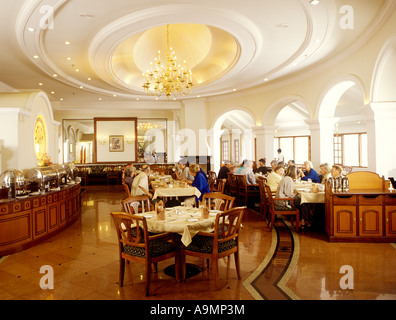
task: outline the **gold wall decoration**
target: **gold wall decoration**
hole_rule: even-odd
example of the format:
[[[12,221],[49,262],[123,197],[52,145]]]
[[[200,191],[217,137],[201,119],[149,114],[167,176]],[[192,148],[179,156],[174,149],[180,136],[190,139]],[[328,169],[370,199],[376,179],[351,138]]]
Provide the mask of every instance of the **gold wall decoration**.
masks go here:
[[[44,163],[45,158],[47,155],[47,130],[46,126],[45,121],[42,115],[38,115],[36,119],[36,121],[34,131],[34,148],[37,161],[38,165],[42,166]]]

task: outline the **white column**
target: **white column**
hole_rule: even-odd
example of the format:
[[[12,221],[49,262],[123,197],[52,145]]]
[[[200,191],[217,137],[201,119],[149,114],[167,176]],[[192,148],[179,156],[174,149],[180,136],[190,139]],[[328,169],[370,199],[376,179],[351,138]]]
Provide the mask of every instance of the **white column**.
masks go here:
[[[396,137],[395,133],[396,119],[396,102],[386,102],[382,103],[371,103],[370,105],[373,112],[373,117],[374,121],[369,122],[368,125],[370,137],[369,136],[369,161],[375,162],[375,172],[381,176],[384,174],[385,178],[392,177],[396,177]],[[376,152],[370,152],[374,150]]]
[[[252,159],[257,161],[261,158],[265,157],[265,128],[262,126],[257,126],[252,128],[256,138],[256,153],[257,159]]]
[[[333,164],[334,160],[334,130],[335,118],[331,117],[323,117],[320,119],[309,119],[305,121],[309,126],[311,133],[311,161],[313,164],[314,168],[318,168],[321,163],[326,163]]]
[[[269,166],[271,161],[277,157],[274,153],[274,140],[276,127],[274,126],[265,126],[263,132],[263,142],[264,144],[263,149],[263,154],[265,157],[267,161],[267,166]]]

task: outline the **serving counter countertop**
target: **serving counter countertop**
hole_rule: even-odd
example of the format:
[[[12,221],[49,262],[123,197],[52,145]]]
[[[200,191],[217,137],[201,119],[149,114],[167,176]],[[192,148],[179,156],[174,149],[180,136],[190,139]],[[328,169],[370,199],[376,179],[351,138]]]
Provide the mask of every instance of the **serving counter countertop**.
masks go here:
[[[81,215],[81,188],[79,183],[55,189],[43,194],[35,194],[14,199],[6,199],[0,201],[0,256],[9,254],[21,251],[38,243],[62,231],[74,222]]]

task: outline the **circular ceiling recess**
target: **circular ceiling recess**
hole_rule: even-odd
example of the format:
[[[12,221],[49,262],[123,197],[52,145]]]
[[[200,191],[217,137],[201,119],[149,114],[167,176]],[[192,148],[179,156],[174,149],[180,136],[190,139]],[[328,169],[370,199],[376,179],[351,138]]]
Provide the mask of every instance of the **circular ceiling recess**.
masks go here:
[[[178,64],[182,65],[185,60],[187,63],[187,68],[192,70],[194,87],[196,87],[213,82],[221,77],[231,70],[238,60],[240,51],[240,46],[234,37],[228,33],[218,28],[201,24],[185,23],[169,24],[169,47],[173,49],[177,58]],[[142,73],[145,73],[158,56],[158,51],[161,51],[161,61],[163,65],[166,61],[167,45],[167,25],[163,25],[158,27],[152,28],[129,37],[121,42],[115,49],[111,56],[110,65],[112,74],[118,83],[124,86],[135,89],[142,86],[143,80]]]

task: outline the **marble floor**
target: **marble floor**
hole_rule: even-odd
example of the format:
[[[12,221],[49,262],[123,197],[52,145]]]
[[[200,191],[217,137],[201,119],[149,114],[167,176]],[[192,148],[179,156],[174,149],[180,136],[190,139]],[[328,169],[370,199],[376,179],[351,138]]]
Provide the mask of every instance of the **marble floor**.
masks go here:
[[[309,232],[299,233],[291,232],[284,221],[279,219],[271,232],[265,222],[256,214],[252,212],[245,216],[240,240],[241,280],[237,279],[233,258],[220,260],[219,269],[221,291],[215,291],[212,270],[206,268],[203,260],[189,257],[187,261],[200,266],[203,270],[199,274],[189,278],[185,282],[177,283],[173,277],[164,273],[164,269],[171,264],[172,260],[159,263],[158,273],[153,274],[149,297],[144,297],[144,266],[133,264],[126,267],[124,285],[121,289],[118,284],[118,274],[119,268],[117,239],[110,212],[121,211],[120,200],[125,196],[120,186],[89,186],[83,196],[83,207],[80,219],[64,231],[40,244],[24,251],[0,258],[0,300],[139,300],[143,299],[162,300],[372,300],[379,299],[396,300],[396,245],[387,243],[329,243],[322,232]],[[51,266],[54,273],[54,288],[43,290],[40,286],[40,281],[44,274],[39,272],[42,266]]]

